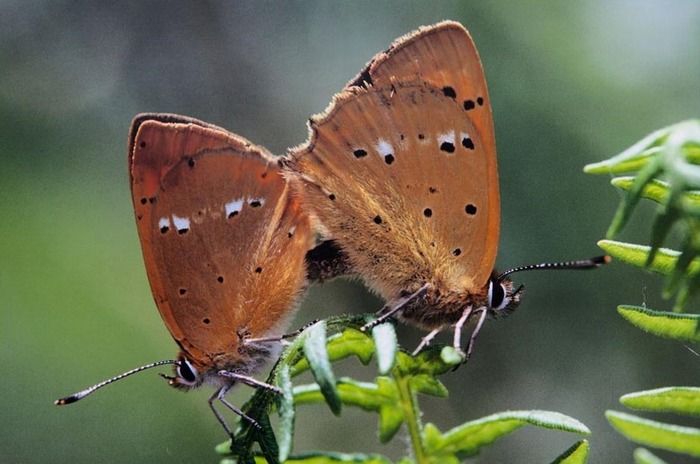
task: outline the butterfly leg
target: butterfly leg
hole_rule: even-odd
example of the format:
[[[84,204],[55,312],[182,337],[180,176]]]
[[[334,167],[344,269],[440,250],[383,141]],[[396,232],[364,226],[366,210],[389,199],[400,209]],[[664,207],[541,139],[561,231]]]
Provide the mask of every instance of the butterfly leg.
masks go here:
[[[415,299],[422,297],[427,291],[430,285],[431,284],[426,283],[412,294],[399,301],[394,307],[389,309],[374,320],[364,325],[361,329],[362,332],[369,330],[378,325],[382,324],[392,317],[398,312],[404,308],[407,304]]]
[[[226,432],[231,439],[231,446],[233,446],[233,433],[226,422],[226,421],[219,411],[214,406],[214,401],[218,400],[221,397],[226,394],[230,387],[229,386],[225,386],[220,388],[211,395],[208,400],[209,406],[219,422]]]
[[[221,395],[218,399],[229,409],[238,415],[243,419],[247,421],[254,427],[259,430],[263,429],[258,422],[254,419],[246,414],[241,410],[232,404]],[[229,434],[233,440],[233,435],[230,431]]]
[[[261,388],[281,395],[282,391],[277,387],[258,380],[252,377],[245,375],[229,371],[223,370],[218,371],[218,375],[232,380],[240,382],[254,388]]]
[[[272,337],[256,338],[247,338],[244,333],[243,335],[239,334],[239,338],[242,339],[244,344],[249,344],[265,342],[280,342],[289,338],[295,337],[299,335],[305,330],[318,322],[320,320],[313,320],[294,331],[290,333],[279,336]]]
[[[454,349],[463,354],[461,347],[461,341],[462,329],[472,312],[472,306],[467,306],[469,307],[465,308],[460,318],[455,324],[454,328],[454,332],[453,345]]]
[[[435,329],[422,338],[420,343],[412,353],[412,356],[417,356],[424,347],[428,346],[433,339],[441,332],[441,329]]]
[[[469,358],[472,352],[475,341],[479,333],[487,315],[487,311],[485,308],[480,310],[476,313],[481,312],[481,314],[475,328],[470,337],[470,339],[467,347],[466,358],[467,359]]]

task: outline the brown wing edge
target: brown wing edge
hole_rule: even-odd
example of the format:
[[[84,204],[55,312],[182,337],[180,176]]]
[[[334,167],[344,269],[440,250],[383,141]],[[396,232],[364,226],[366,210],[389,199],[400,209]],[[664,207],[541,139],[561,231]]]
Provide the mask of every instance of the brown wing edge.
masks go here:
[[[416,30],[410,32],[394,40],[388,49],[375,55],[363,68],[357,75],[346,84],[345,89],[353,87],[362,87],[366,88],[373,85],[373,72],[375,68],[388,59],[399,50],[410,44],[427,36],[447,30],[455,30],[464,33],[471,41],[471,36],[465,27],[461,23],[450,20],[445,20],[434,24],[420,27]]]
[[[432,25],[423,26],[396,39],[386,51],[378,53],[369,61],[358,75],[354,78],[339,92],[333,96],[330,103],[322,112],[315,114],[307,120],[308,134],[307,140],[294,147],[289,148],[286,155],[280,158],[280,165],[293,177],[299,177],[304,175],[294,169],[295,159],[304,152],[310,152],[314,146],[316,135],[315,126],[321,125],[331,118],[338,107],[342,105],[345,100],[366,92],[374,85],[372,75],[374,70],[398,51],[414,42],[427,36],[449,30],[454,30],[464,34],[468,42],[474,44],[471,36],[465,27],[457,21],[445,20]],[[414,82],[423,83],[418,75],[402,83],[407,84]],[[476,55],[478,59],[478,52],[475,48]],[[489,103],[489,113],[491,111]]]
[[[194,125],[217,132],[230,140],[235,148],[253,149],[258,152],[267,161],[273,161],[274,157],[268,150],[261,146],[254,144],[242,136],[233,133],[223,128],[191,117],[169,113],[138,113],[132,120],[129,131],[127,144],[128,148],[128,169],[130,180],[130,184],[133,180],[132,175],[132,170],[134,146],[138,133],[140,127],[145,123],[150,121],[154,121],[166,124],[173,124]]]

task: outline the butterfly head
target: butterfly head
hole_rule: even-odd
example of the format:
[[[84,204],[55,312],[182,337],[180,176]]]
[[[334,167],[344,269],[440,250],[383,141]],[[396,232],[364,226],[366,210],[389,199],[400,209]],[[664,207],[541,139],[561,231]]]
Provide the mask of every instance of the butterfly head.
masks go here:
[[[188,390],[201,386],[205,379],[206,373],[202,366],[187,358],[187,356],[183,353],[179,353],[177,361],[173,366],[174,374],[173,376],[159,374],[169,382],[167,383],[177,389]]]
[[[489,279],[487,297],[487,306],[489,313],[495,317],[504,317],[512,313],[519,305],[524,288],[523,284],[516,288],[511,280],[505,277],[501,278],[495,274]]]

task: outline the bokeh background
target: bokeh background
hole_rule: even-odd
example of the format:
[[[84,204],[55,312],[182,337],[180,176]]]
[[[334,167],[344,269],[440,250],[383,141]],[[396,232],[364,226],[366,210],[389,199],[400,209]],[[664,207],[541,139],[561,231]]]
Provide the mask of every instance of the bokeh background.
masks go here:
[[[168,387],[151,371],[115,385],[72,407],[56,408],[52,400],[142,363],[172,357],[177,350],[157,313],[147,283],[132,211],[126,167],[126,134],[132,115],[142,111],[179,112],[221,125],[279,153],[305,140],[307,116],[323,110],[330,99],[375,53],[386,48],[393,39],[421,25],[452,18],[468,26],[479,48],[489,82],[497,132],[503,209],[499,267],[593,255],[620,198],[604,177],[584,176],[581,166],[617,153],[652,130],[700,114],[700,4],[694,0],[521,1],[457,2],[89,2],[1,0],[0,4],[0,354],[4,376],[0,384],[0,461],[5,462],[217,462],[213,447],[225,438],[206,404],[208,390],[184,394]],[[486,324],[470,364],[443,378],[452,395],[446,400],[423,398],[424,419],[445,428],[505,409],[547,409],[567,413],[591,427],[592,462],[630,462],[633,446],[612,431],[602,415],[622,393],[661,386],[697,384],[700,360],[680,344],[647,336],[623,322],[614,310],[617,303],[643,304],[663,309],[671,306],[659,299],[659,278],[615,264],[595,272],[517,275],[517,281],[527,285],[525,302],[511,318]],[[322,406],[299,409],[295,450],[376,451],[397,459],[408,447],[402,438],[382,447],[375,438],[376,416],[347,408],[339,419]],[[470,462],[481,463],[548,462],[577,439],[565,434],[528,428],[503,439]],[[310,290],[296,323],[333,313],[370,311],[382,304],[358,283],[336,282]],[[622,239],[646,241],[652,209],[639,210]],[[350,361],[337,366],[338,374],[370,379],[375,370]],[[420,334],[402,327],[400,341],[412,348]],[[240,386],[231,399],[241,405],[252,391]]]

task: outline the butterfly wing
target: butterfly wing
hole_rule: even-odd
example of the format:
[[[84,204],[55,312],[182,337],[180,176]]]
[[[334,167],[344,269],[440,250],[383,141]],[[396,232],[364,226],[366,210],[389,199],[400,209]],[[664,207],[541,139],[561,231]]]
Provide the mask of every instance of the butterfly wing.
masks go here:
[[[452,21],[444,21],[431,26],[423,27],[396,40],[387,51],[377,54],[366,66],[346,87],[363,86],[385,87],[395,81],[406,82],[416,80],[422,80],[443,91],[465,109],[485,145],[493,150],[494,175],[498,175],[496,171],[495,141],[492,112],[482,65],[475,45],[468,31],[459,23]]]
[[[149,114],[136,117],[130,135],[129,168],[133,201],[146,269],[156,304],[167,327],[178,344],[195,360],[203,362],[219,354],[235,352],[239,341],[238,332],[247,331],[255,338],[283,330],[291,316],[298,296],[305,283],[304,257],[311,245],[312,237],[308,216],[301,211],[299,201],[293,196],[275,161],[264,149],[218,127],[180,116]]]
[[[494,180],[492,155],[462,107],[440,89],[423,82],[404,83],[396,81],[392,87],[351,88],[338,95],[327,112],[311,121],[312,134],[309,143],[292,151],[288,168],[299,174],[304,200],[326,230],[347,254],[352,265],[374,289],[388,299],[396,298],[403,291],[430,281],[440,288],[473,291],[481,290],[492,270],[498,231],[498,218],[492,214],[494,198],[489,183]]]
[[[385,52],[378,54],[332,103],[325,113],[312,119],[310,142],[291,151],[289,165],[301,178],[307,208],[315,213],[326,229],[326,235],[334,239],[346,253],[353,269],[363,275],[367,283],[386,298],[394,298],[420,281],[436,280],[435,285],[475,292],[485,285],[495,263],[499,233],[500,208],[496,156],[491,108],[482,67],[475,47],[467,31],[457,22],[445,22],[416,31],[398,40]]]

